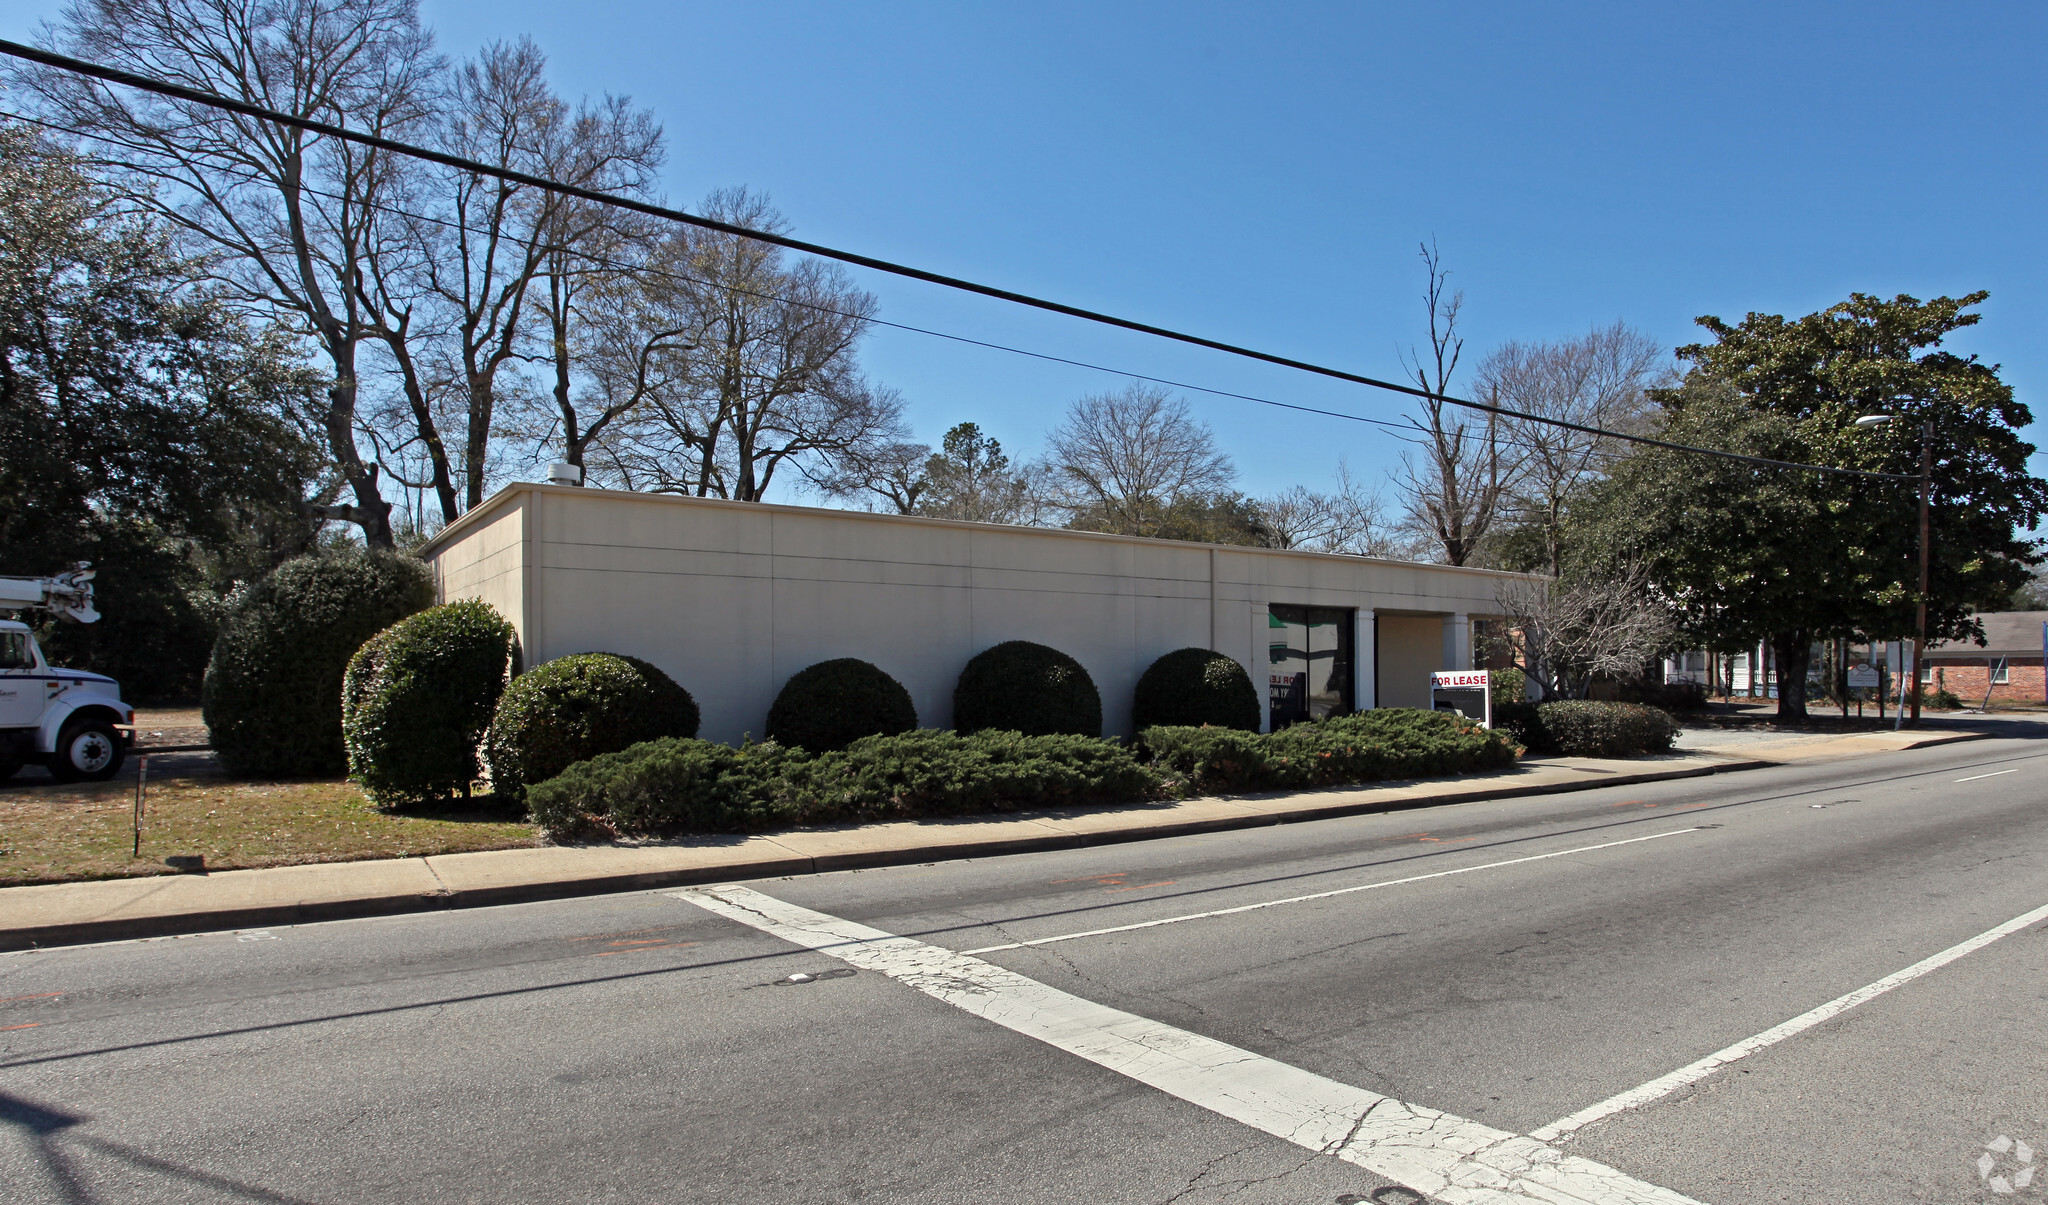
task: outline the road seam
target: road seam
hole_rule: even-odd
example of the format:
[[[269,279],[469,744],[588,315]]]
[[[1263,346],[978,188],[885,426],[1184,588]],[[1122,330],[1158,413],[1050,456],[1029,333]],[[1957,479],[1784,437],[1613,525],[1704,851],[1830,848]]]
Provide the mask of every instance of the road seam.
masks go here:
[[[728,885],[668,893],[716,914],[911,986],[945,1003],[1318,1154],[1329,1154],[1450,1205],[1507,1205],[1540,1201],[1559,1205],[1700,1205],[1692,1199],[1526,1137],[1345,1084],[1215,1040],[1071,995],[991,963],[787,903],[748,888]]]
[[[1586,1125],[1622,1111],[1638,1108],[1709,1076],[1729,1064],[1793,1036],[2048,917],[2048,905],[2041,906],[1868,985],[1844,995],[1770,1029],[1649,1082],[1532,1131],[1531,1137],[1552,1142]]]
[[[1145,929],[1183,922],[1249,912],[1289,904],[1312,901],[1377,889],[1528,863],[1658,839],[1703,830],[1696,826],[1687,828],[1524,857],[1267,901],[1135,923],[972,949],[960,952],[969,956],[1045,945],[1088,937]]]

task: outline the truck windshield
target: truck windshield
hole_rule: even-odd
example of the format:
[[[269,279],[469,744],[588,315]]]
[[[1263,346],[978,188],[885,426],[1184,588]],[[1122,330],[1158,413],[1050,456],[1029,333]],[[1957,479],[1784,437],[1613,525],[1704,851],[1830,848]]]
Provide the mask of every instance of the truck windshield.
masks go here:
[[[30,650],[28,634],[23,632],[0,632],[0,670],[26,669],[33,668],[34,663]]]

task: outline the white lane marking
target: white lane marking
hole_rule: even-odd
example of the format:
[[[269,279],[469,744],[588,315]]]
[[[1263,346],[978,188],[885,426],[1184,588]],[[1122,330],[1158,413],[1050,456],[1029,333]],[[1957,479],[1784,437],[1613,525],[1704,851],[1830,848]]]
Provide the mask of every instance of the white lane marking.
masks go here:
[[[741,886],[717,886],[668,894],[790,942],[898,980],[948,1004],[1309,1150],[1330,1154],[1451,1205],[1508,1205],[1533,1202],[1575,1205],[1698,1205],[1689,1198],[1516,1134],[1343,1084],[1196,1034],[1088,1001],[984,961],[787,903]]]
[[[1783,1023],[1668,1074],[1532,1131],[1531,1136],[1547,1142],[1615,1113],[1639,1107],[1704,1078],[1723,1067],[1795,1035],[2048,917],[2048,905],[2044,905]]]
[[[2019,772],[2020,768],[2014,768],[1952,780],[1957,783],[1963,783],[2001,775]]]
[[[1522,864],[1646,841],[1703,830],[1695,827],[1501,861],[1245,905],[1011,943],[965,950],[963,954],[974,955],[1030,947],[1253,911],[1290,904],[1324,899],[1353,893]]]

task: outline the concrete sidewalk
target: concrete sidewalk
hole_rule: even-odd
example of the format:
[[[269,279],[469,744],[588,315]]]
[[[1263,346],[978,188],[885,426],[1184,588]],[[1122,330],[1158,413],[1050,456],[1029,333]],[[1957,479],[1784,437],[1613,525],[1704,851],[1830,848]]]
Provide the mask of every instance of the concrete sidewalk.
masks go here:
[[[1906,750],[1987,738],[1992,732],[1948,730],[1875,730],[1845,733],[1807,733],[1767,730],[1717,729],[1687,729],[1682,733],[1675,751],[1695,755],[1711,755],[1776,764],[1832,761],[1884,752]]]
[[[1199,798],[1165,803],[1043,810],[905,822],[798,829],[755,835],[713,835],[633,845],[565,846],[0,888],[0,950],[297,923],[650,888],[1076,847],[1444,804],[1692,777],[1778,764],[1792,752],[1774,743],[1759,752],[1700,749],[1631,760],[1528,758],[1511,768],[1479,775],[1292,793]],[[1852,755],[1974,738],[1977,734],[1891,733],[1805,739],[1814,751],[1798,758]]]

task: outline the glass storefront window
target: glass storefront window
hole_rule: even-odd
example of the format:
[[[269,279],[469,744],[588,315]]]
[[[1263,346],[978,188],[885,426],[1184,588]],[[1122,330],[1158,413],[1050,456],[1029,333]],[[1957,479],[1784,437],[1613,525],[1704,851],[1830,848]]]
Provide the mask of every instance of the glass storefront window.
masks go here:
[[[1354,612],[1350,609],[1273,604],[1269,608],[1269,714],[1274,731],[1293,723],[1347,713],[1353,709]]]

